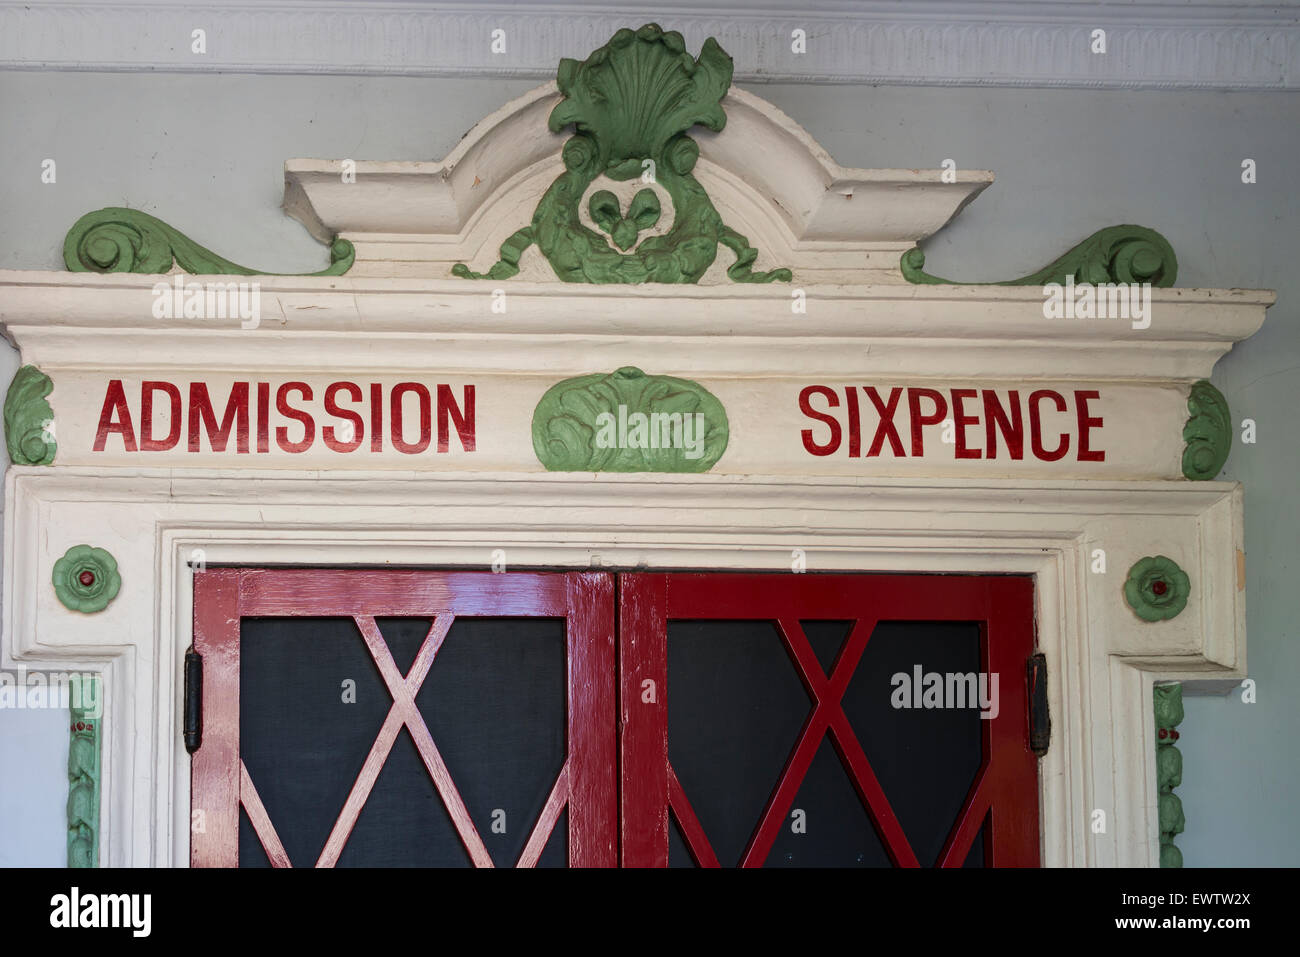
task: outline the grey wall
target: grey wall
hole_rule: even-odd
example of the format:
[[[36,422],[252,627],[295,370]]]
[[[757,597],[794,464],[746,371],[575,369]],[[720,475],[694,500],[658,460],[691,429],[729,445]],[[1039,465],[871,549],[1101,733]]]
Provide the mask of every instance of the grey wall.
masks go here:
[[[934,167],[950,156],[962,168],[992,168],[999,180],[927,247],[929,270],[967,280],[1008,278],[1035,269],[1101,226],[1130,221],[1163,231],[1180,256],[1179,286],[1276,288],[1279,298],[1262,331],[1223,360],[1213,375],[1237,418],[1255,418],[1259,443],[1235,446],[1224,476],[1245,483],[1250,674],[1258,680],[1258,704],[1243,704],[1238,697],[1189,699],[1182,735],[1187,833],[1179,840],[1188,865],[1300,865],[1300,836],[1289,802],[1300,783],[1300,704],[1291,692],[1300,677],[1295,571],[1300,542],[1296,476],[1300,473],[1300,239],[1295,164],[1300,154],[1300,95],[773,85],[752,88],[793,116],[845,166]],[[84,212],[107,205],[131,205],[154,213],[224,256],[267,271],[308,271],[325,266],[326,252],[278,210],[286,158],[439,159],[480,118],[533,84],[507,80],[0,73],[0,268],[59,269],[65,230]],[[64,801],[63,782],[47,774],[0,781],[0,863],[60,863],[64,836],[48,822],[48,808]],[[29,755],[34,768],[65,746],[63,724],[22,722],[0,711],[0,767],[13,767],[9,755]],[[1248,156],[1258,162],[1258,184],[1240,183],[1240,162]],[[57,160],[57,184],[40,184],[40,163]],[[17,361],[0,347],[1,389]]]

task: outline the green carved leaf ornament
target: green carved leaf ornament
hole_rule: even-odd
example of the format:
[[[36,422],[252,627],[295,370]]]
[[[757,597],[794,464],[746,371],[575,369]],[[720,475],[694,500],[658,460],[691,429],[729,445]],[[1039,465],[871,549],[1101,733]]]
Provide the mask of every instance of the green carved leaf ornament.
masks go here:
[[[102,765],[102,682],[98,675],[77,674],[70,678],[70,731],[68,769],[69,792],[66,810],[67,818],[67,867],[72,868],[93,868],[98,866]]]
[[[651,376],[634,367],[625,367],[608,374],[600,373],[563,380],[550,388],[537,404],[532,421],[533,447],[540,462],[550,471],[617,472],[672,472],[693,473],[709,471],[725,451],[729,435],[728,419],[720,401],[696,382],[665,376]]]
[[[720,244],[737,256],[726,275],[735,282],[790,281],[790,270],[752,271],[758,253],[744,236],[727,226],[693,173],[700,147],[686,132],[697,125],[719,132],[727,120],[720,101],[730,86],[734,63],[712,37],[706,40],[697,59],[687,53],[682,35],[650,23],[637,30],[622,29],[583,62],[565,58],[558,64],[557,83],[563,98],[547,120],[553,133],[572,125],[576,133],[562,147],[563,171],[540,199],[529,225],[513,234],[499,249],[499,261],[481,274],[458,262],[451,271],[460,278],[506,279],[517,274],[523,251],[535,244],[562,281],[584,283],[696,283],[714,262]],[[586,190],[602,174],[618,182],[637,178],[662,187],[671,199],[675,218],[665,233],[638,238],[658,221],[660,202],[651,187],[638,192],[625,216],[612,193],[604,189],[593,194],[587,206],[593,220],[609,238],[585,226],[579,215]]]
[[[960,283],[972,285],[1035,286],[1053,283],[1063,284],[1068,276],[1073,276],[1076,283],[1102,284],[1115,283],[1148,283],[1156,287],[1172,287],[1177,276],[1177,261],[1172,247],[1160,233],[1146,227],[1125,224],[1108,227],[1095,232],[1063,255],[1038,271],[1021,278],[987,283]],[[903,276],[913,284],[956,284],[956,282],[924,272],[926,257],[920,247],[914,247],[903,254],[900,265]]]
[[[54,432],[53,411],[47,399],[53,388],[52,380],[34,365],[24,365],[17,370],[6,395],[3,414],[7,450],[12,463],[16,465],[50,465],[53,461],[57,448]]]
[[[1188,480],[1213,480],[1225,465],[1230,452],[1232,437],[1232,426],[1228,404],[1222,393],[1207,380],[1200,380],[1191,387],[1187,405],[1191,414],[1181,433],[1186,444],[1182,458],[1182,472]]]
[[[1153,687],[1154,710],[1156,729],[1156,767],[1158,798],[1157,811],[1160,836],[1159,865],[1163,868],[1180,868],[1184,865],[1181,851],[1174,845],[1174,838],[1185,829],[1185,816],[1181,800],[1172,790],[1181,784],[1183,764],[1182,756],[1175,743],[1180,737],[1175,727],[1183,721],[1182,684],[1164,684]]]

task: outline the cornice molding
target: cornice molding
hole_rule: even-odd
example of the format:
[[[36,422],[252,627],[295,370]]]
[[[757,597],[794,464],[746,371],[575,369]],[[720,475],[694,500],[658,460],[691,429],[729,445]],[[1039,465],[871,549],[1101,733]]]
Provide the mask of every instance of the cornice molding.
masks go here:
[[[417,3],[412,0],[328,0],[308,6],[286,0],[257,3],[234,0],[195,5],[173,0],[50,2],[0,0],[0,69],[80,71],[460,76],[550,78],[560,57],[579,55],[602,44],[617,28],[653,20],[683,33],[691,50],[711,35],[736,59],[736,81],[838,82],[975,86],[1284,90],[1300,88],[1300,8],[1292,3],[1154,2],[1102,5],[1071,1],[907,2],[817,0],[791,14],[793,4],[754,0],[730,9],[723,3],[700,6],[672,0],[652,6],[618,3],[589,8],[583,2],[526,4]],[[1107,54],[1091,53],[1092,30],[1106,30]],[[191,53],[191,31],[206,30],[206,54]],[[807,53],[792,53],[791,32],[806,30]],[[492,52],[493,30],[505,30],[506,52]]]

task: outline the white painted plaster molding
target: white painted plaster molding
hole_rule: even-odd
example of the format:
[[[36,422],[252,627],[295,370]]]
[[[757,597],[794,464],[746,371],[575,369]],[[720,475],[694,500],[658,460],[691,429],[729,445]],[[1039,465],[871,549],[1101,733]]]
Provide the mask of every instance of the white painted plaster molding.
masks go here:
[[[23,362],[53,369],[117,369],[420,370],[472,373],[537,371],[558,376],[621,366],[633,351],[652,370],[682,375],[904,375],[934,377],[1189,380],[1208,377],[1219,357],[1259,329],[1276,294],[1264,290],[1153,289],[1151,327],[1139,330],[1123,319],[1044,319],[1042,291],[1037,287],[808,284],[806,314],[792,314],[788,285],[642,286],[444,279],[258,276],[263,320],[257,329],[243,330],[237,320],[155,319],[153,286],[173,277],[0,270],[0,321],[5,335],[21,349]],[[492,312],[492,290],[507,289],[508,312]]]
[[[735,59],[737,80],[1123,88],[1294,89],[1300,86],[1300,20],[1294,2],[1178,2],[1167,0],[1099,5],[1071,0],[940,0],[933,2],[756,0],[712,3],[552,2],[487,5],[442,2],[329,0],[312,4],[213,0],[198,6],[174,0],[52,2],[4,0],[0,4],[0,68],[75,70],[552,77],[560,56],[583,57],[619,28],[654,21],[683,33],[691,50],[713,35]],[[207,53],[191,53],[191,31],[207,31]],[[796,28],[807,31],[807,53],[793,53],[791,34]],[[1107,30],[1107,54],[1090,51],[1094,29]],[[492,53],[493,30],[505,30],[506,52]]]

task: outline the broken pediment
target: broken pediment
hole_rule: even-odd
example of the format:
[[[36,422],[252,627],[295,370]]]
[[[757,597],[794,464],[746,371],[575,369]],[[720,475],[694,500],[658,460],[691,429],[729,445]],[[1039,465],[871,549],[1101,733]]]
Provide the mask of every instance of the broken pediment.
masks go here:
[[[325,243],[340,235],[356,246],[355,276],[514,277],[538,281],[711,283],[785,280],[847,282],[900,281],[900,256],[944,225],[994,179],[989,171],[853,169],[840,166],[793,120],[759,97],[730,86],[732,59],[711,39],[695,58],[685,51],[680,34],[651,26],[622,31],[584,61],[562,60],[557,80],[528,93],[479,122],[443,162],[287,161],[284,209]]]

